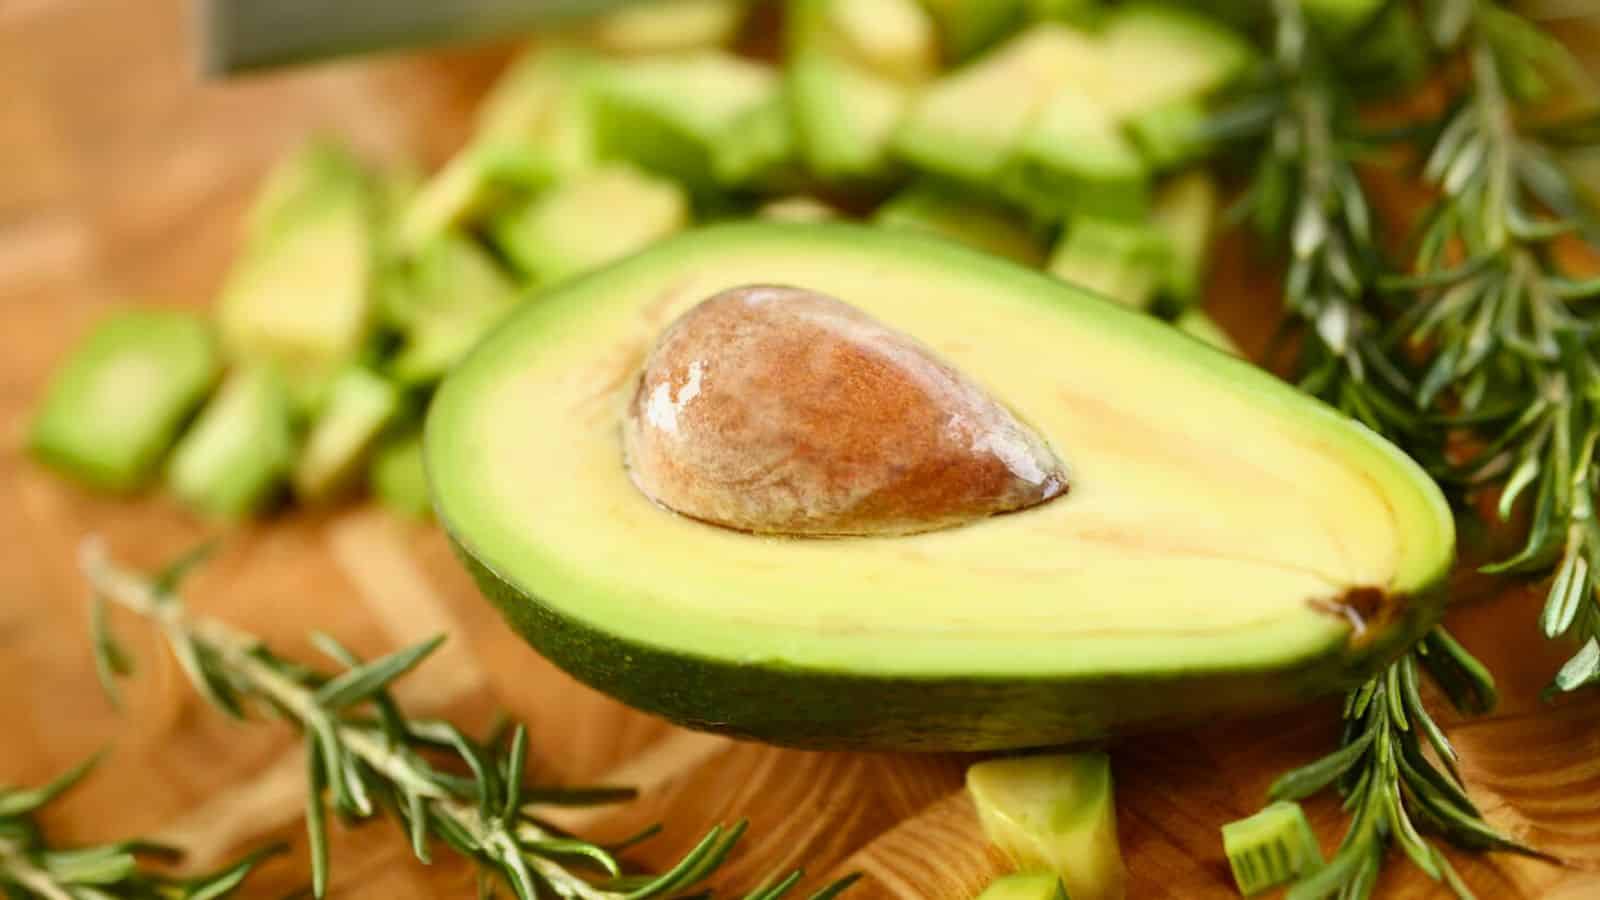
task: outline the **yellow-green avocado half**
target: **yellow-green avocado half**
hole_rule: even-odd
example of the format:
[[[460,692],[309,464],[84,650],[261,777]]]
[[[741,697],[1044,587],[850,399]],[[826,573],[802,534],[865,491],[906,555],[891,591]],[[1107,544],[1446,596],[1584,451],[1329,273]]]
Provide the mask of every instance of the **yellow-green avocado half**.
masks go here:
[[[1450,513],[1436,486],[1397,448],[1268,374],[1161,323],[1036,272],[921,235],[840,224],[751,223],[715,226],[686,234],[538,297],[478,347],[444,382],[426,424],[426,460],[436,511],[484,592],[534,647],[577,678],[632,705],[693,727],[804,747],[969,750],[1055,744],[1291,705],[1351,685],[1397,654],[1438,618],[1455,544]],[[745,284],[788,284],[833,296],[920,340],[1007,405],[1048,441],[1072,475],[1069,494],[1031,509],[914,536],[825,538],[763,537],[702,523],[655,505],[632,484],[624,462],[620,424],[646,355],[662,329],[703,298]]]

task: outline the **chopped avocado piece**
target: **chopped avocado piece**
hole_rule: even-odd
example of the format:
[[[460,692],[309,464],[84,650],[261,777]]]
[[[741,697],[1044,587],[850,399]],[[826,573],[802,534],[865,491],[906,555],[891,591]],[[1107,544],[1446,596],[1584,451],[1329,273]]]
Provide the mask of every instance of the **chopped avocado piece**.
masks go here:
[[[374,278],[377,253],[377,204],[372,180],[362,170],[341,168],[295,182],[301,197],[284,196],[269,202],[278,212],[269,217],[272,226],[254,228],[227,278],[218,305],[217,322],[224,350],[234,360],[269,362],[292,376],[297,392],[303,394],[361,353],[374,325]],[[275,176],[266,187],[269,195],[286,184]]]
[[[485,593],[530,643],[576,677],[629,703],[685,724],[797,746],[944,750],[1042,746],[1280,708],[1343,690],[1385,665],[1438,619],[1455,545],[1451,511],[1435,483],[1399,449],[1268,373],[1204,347],[1166,324],[1019,265],[908,231],[838,223],[739,222],[692,229],[594,273],[546,290],[497,328],[443,381],[430,406],[424,449],[437,512]],[[759,536],[702,523],[657,506],[636,486],[624,462],[622,425],[640,386],[641,354],[687,311],[720,291],[747,285],[785,285],[832,297],[901,332],[974,382],[1057,454],[1068,470],[1069,492],[1039,506],[927,533],[820,540]],[[697,406],[688,371],[678,386],[644,398],[664,423]]]
[[[1303,0],[1302,6],[1305,14],[1316,26],[1338,34],[1347,33],[1357,27],[1370,21],[1388,5],[1385,0]]]
[[[1069,86],[1057,92],[1027,130],[1000,179],[1006,195],[1034,211],[1043,220],[1057,221],[1069,214],[1132,219],[1140,217],[1147,207],[1148,181],[1143,160],[1112,119],[1096,101]]]
[[[1212,150],[1206,133],[1208,113],[1203,101],[1190,97],[1183,97],[1160,104],[1133,115],[1124,126],[1129,137],[1148,166],[1157,170],[1169,170],[1207,155]]]
[[[770,189],[798,180],[799,153],[787,99],[782,92],[778,92],[766,101],[740,115],[731,125],[728,134],[712,150],[712,168],[717,181],[725,187]]]
[[[939,58],[938,37],[934,22],[916,0],[791,0],[787,13],[787,37],[790,53],[817,52],[850,64],[880,77],[907,84],[916,84],[927,80],[936,72]]]
[[[1223,843],[1240,893],[1250,896],[1297,878],[1322,867],[1324,861],[1319,843],[1300,805],[1290,801],[1278,801],[1252,816],[1222,826]]]
[[[1027,17],[1032,21],[1053,20],[1079,24],[1092,23],[1102,11],[1100,0],[1024,0]]]
[[[1173,323],[1177,329],[1217,349],[1235,356],[1243,356],[1242,351],[1227,332],[1223,329],[1205,312],[1197,308],[1190,308],[1183,311]]]
[[[1028,872],[1009,874],[996,879],[978,896],[978,900],[1071,900],[1057,875],[1053,872]]]
[[[1218,188],[1213,178],[1203,170],[1196,170],[1173,178],[1158,191],[1152,210],[1152,224],[1164,237],[1170,253],[1163,286],[1165,294],[1181,308],[1197,302],[1203,292],[1207,261],[1219,206]]]
[[[387,371],[405,385],[435,382],[516,305],[521,293],[505,272],[475,241],[452,233],[430,244],[413,260],[403,281],[396,288],[390,317],[401,332],[401,344]]]
[[[29,448],[37,458],[95,487],[112,490],[132,490],[144,484],[186,420],[213,385],[220,366],[214,339],[205,325],[194,316],[172,311],[130,310],[111,315],[95,327],[54,374],[30,428]]]
[[[261,510],[282,489],[294,459],[295,448],[292,430],[292,404],[289,389],[283,378],[269,365],[249,365],[231,373],[174,450],[166,471],[168,487],[184,502],[206,515],[235,520]]]
[[[1171,248],[1164,235],[1149,223],[1131,223],[1094,218],[1080,218],[1069,222],[1065,235],[1052,254],[1048,264],[1049,272],[1063,280],[1108,297],[1134,309],[1147,309],[1154,303],[1167,271],[1171,266]]]
[[[965,61],[1005,38],[1023,23],[1026,8],[1032,4],[1023,0],[921,0],[936,23],[946,59],[956,62]]]
[[[676,184],[621,165],[610,165],[579,175],[559,185],[530,204],[499,219],[492,228],[497,245],[518,268],[537,283],[548,284],[625,256],[690,224],[689,200]]]
[[[1255,62],[1255,53],[1245,37],[1216,20],[1176,3],[1137,2],[1115,7],[1107,17],[1100,34],[1104,52],[1105,77],[1094,85],[1094,95],[1115,118],[1128,118],[1180,99],[1204,96],[1237,77]]]
[[[842,214],[838,209],[815,197],[799,195],[776,198],[762,205],[758,212],[760,218],[777,221],[798,222],[820,222],[842,218]]]
[[[381,503],[397,512],[417,518],[429,518],[432,511],[425,472],[420,434],[409,432],[383,443],[375,452],[369,473],[369,479],[373,493]]]
[[[414,252],[447,231],[475,223],[496,208],[524,201],[557,179],[558,173],[547,156],[518,142],[483,139],[470,145],[448,161],[413,197],[400,216],[394,231],[394,243],[403,252]]]
[[[1091,37],[1061,25],[1046,23],[1035,25],[986,54],[930,84],[913,103],[894,138],[894,148],[905,160],[927,171],[977,185],[996,184],[1003,168],[1041,111],[1064,86],[1080,82],[1097,66],[1098,48]]]
[[[352,367],[332,381],[324,406],[312,424],[293,473],[292,481],[297,496],[310,502],[326,499],[348,484],[360,470],[377,438],[400,410],[399,389],[388,380],[366,368]]]
[[[630,55],[663,54],[722,47],[732,43],[742,27],[749,5],[745,0],[656,0],[650,3],[632,5],[597,16],[578,25],[572,37],[582,44],[611,54]]]
[[[568,48],[540,48],[527,53],[508,68],[478,110],[475,137],[426,183],[404,210],[396,228],[396,244],[411,253],[449,229],[479,221],[495,209],[519,203],[557,179],[593,165],[596,154],[586,95],[588,80],[598,63],[592,55]]]
[[[968,767],[966,783],[976,805],[986,835],[1022,869],[1046,869],[1059,876],[1073,900],[1121,900],[1125,893],[1126,873],[1118,842],[1110,760],[1104,752],[994,759]]]
[[[742,115],[768,102],[781,87],[777,71],[766,65],[717,50],[617,62],[603,67],[592,81],[592,112],[597,144],[601,157],[629,161],[645,169],[682,182],[693,191],[702,192],[715,186],[713,158],[717,147],[726,140]]]
[[[1029,266],[1042,266],[1047,251],[1028,223],[1011,210],[961,191],[932,184],[920,184],[904,190],[893,197],[875,212],[873,222],[891,228],[907,228],[932,233]]]
[[[906,87],[825,52],[803,51],[791,56],[786,71],[786,85],[792,118],[802,153],[810,172],[827,181],[852,181],[880,179],[892,172],[891,142],[909,99]]]

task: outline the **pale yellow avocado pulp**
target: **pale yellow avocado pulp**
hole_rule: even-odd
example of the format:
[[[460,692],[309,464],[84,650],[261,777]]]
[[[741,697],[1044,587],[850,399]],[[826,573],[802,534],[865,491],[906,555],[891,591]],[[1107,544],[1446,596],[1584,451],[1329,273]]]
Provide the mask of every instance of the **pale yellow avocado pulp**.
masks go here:
[[[535,301],[487,341],[446,381],[428,424],[427,459],[436,506],[455,539],[491,580],[569,620],[635,647],[662,648],[691,659],[866,677],[1067,680],[1285,668],[1364,645],[1336,606],[1349,589],[1375,587],[1400,598],[1431,592],[1452,563],[1453,535],[1450,513],[1435,486],[1397,449],[1271,376],[1144,317],[1033,272],[920,236],[835,225],[765,223],[711,227],[677,238]],[[622,463],[619,424],[645,354],[662,328],[695,303],[724,289],[750,283],[790,284],[835,296],[926,343],[1006,403],[1043,435],[1070,469],[1070,495],[1039,507],[940,532],[885,538],[803,539],[760,537],[701,524],[653,505],[632,485]],[[1387,630],[1415,634],[1438,614],[1436,599],[1405,604]],[[632,657],[621,651],[589,680],[624,678]],[[542,624],[508,613],[537,645]]]

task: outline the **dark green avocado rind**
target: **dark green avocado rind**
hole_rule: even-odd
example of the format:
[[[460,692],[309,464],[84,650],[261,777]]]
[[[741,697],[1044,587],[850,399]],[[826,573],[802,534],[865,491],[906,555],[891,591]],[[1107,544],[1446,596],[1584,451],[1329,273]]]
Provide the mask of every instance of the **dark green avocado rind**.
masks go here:
[[[1394,600],[1402,618],[1374,625],[1376,638],[1364,643],[1357,635],[1347,644],[1288,668],[1180,673],[1160,678],[1130,677],[1025,679],[877,677],[779,666],[742,664],[690,654],[601,631],[514,587],[474,556],[445,521],[452,545],[483,593],[534,649],[578,680],[634,707],[690,728],[811,750],[982,751],[1048,746],[1158,730],[1283,709],[1353,687],[1406,650],[1443,616],[1444,578],[1420,594]],[[1170,692],[1183,691],[1186,701],[1175,705]]]
[[[493,546],[475,547],[471,523],[453,521],[448,497],[460,491],[440,483],[436,467],[449,457],[448,407],[470,402],[468,383],[457,377],[431,409],[427,439],[430,480],[438,515],[483,591],[532,646],[579,679],[630,704],[688,726],[803,747],[927,750],[978,750],[1058,744],[1281,708],[1352,686],[1407,647],[1439,618],[1452,556],[1448,513],[1439,497],[1427,516],[1438,518],[1442,547],[1424,552],[1425,568],[1414,567],[1362,634],[1336,628],[1328,640],[1251,664],[1213,663],[1200,667],[1152,659],[1119,668],[1117,673],[1057,671],[1043,675],[839,670],[824,664],[766,660],[751,662],[668,644],[668,638],[648,629],[607,631],[604,619],[529,586],[520,587],[497,570]],[[766,245],[798,251],[849,246],[855,254],[915,254],[919,265],[947,266],[1047,304],[1070,303],[1078,319],[1150,342],[1152,353],[1205,357],[1205,367],[1217,382],[1238,384],[1265,405],[1306,420],[1333,420],[1338,414],[1242,362],[1173,335],[1160,322],[1082,297],[1082,292],[1019,266],[928,238],[845,225],[768,224],[719,226],[688,233],[542,297],[478,349],[479,357],[509,349],[520,320],[522,332],[556,321],[589,292],[660,265],[669,273],[676,254],[732,253]],[[1383,453],[1402,461],[1400,452],[1385,444]],[[1342,618],[1342,611],[1329,607],[1324,614]],[[1382,444],[1367,433],[1360,441]]]

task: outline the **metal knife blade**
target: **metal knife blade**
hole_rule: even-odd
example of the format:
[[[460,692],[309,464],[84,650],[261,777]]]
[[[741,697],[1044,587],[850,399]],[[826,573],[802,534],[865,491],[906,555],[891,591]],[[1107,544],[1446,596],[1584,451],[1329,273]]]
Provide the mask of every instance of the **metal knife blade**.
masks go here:
[[[218,76],[357,53],[472,40],[527,32],[545,26],[611,9],[637,0],[195,0],[200,64],[205,75]]]

